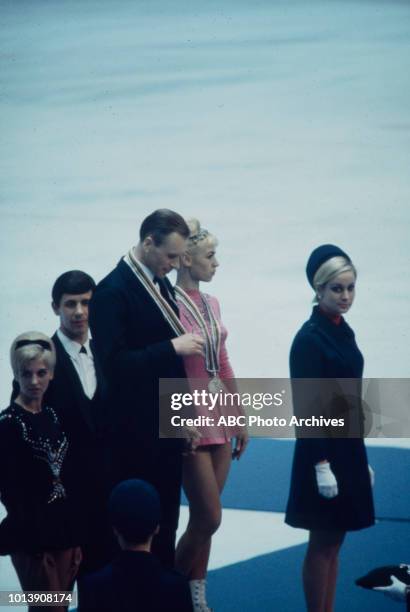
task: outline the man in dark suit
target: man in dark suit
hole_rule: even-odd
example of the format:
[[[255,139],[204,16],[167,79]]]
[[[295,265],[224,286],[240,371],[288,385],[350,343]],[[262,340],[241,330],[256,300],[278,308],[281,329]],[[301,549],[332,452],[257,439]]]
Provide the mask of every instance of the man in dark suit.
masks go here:
[[[180,612],[192,612],[191,597],[187,579],[175,571],[163,569],[157,559],[150,552],[152,539],[158,530],[161,512],[158,493],[149,483],[134,479],[122,482],[114,488],[109,501],[109,511],[110,519],[120,546],[121,551],[114,561],[99,572],[89,575],[79,582],[79,603],[78,612],[162,612],[166,610],[174,610]]]
[[[102,447],[104,424],[104,408],[102,397],[104,390],[104,379],[89,336],[88,319],[88,309],[95,283],[91,276],[79,270],[64,272],[55,282],[52,291],[52,307],[60,322],[59,328],[52,337],[56,349],[57,361],[53,380],[49,387],[45,400],[56,412],[69,441],[68,463],[70,468],[71,493],[75,498],[81,510],[81,522],[84,526],[82,546],[83,554],[83,562],[79,571],[83,573],[97,569],[109,561],[112,554],[112,540],[105,509],[108,492],[103,457]]]
[[[185,251],[189,230],[183,218],[173,211],[162,209],[154,212],[145,219],[140,228],[140,241],[97,286],[90,307],[90,324],[97,351],[106,377],[108,388],[107,410],[109,414],[112,479],[113,484],[129,478],[140,478],[154,484],[161,498],[162,517],[159,535],[153,540],[153,551],[166,566],[173,567],[175,547],[175,536],[179,513],[182,458],[182,445],[180,440],[158,439],[158,384],[160,378],[185,378],[185,372],[182,359],[184,355],[203,354],[203,338],[184,332],[179,320],[173,289],[166,276],[172,269],[178,268],[180,255]]]

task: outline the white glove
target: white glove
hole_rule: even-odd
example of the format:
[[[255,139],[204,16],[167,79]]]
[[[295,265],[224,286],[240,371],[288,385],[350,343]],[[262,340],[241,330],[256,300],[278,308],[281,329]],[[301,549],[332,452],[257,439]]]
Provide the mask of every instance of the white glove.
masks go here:
[[[330,467],[330,462],[323,462],[315,465],[316,477],[317,484],[320,495],[326,498],[330,499],[336,497],[338,494],[338,486],[336,478]]]
[[[375,473],[371,466],[369,464],[368,467],[369,473],[371,486],[373,489],[375,482]]]
[[[389,579],[393,582],[391,585],[382,587],[374,587],[373,590],[379,591],[397,601],[405,601],[406,595],[406,589],[407,585],[399,580],[392,574]]]

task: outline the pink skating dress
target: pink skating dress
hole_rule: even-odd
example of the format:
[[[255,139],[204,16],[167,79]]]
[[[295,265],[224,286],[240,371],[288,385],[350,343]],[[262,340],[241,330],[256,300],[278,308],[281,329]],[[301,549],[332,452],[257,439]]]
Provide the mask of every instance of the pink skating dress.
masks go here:
[[[234,378],[234,374],[228,358],[226,347],[227,330],[221,320],[220,308],[217,298],[193,289],[185,289],[184,291],[195,304],[206,322],[208,329],[210,329],[210,325],[203,301],[205,299],[221,328],[221,337],[219,359],[220,370],[218,375],[224,382]],[[237,428],[221,425],[217,427],[216,423],[213,427],[200,427],[202,435],[199,445],[224,444],[237,434]],[[202,389],[207,389],[207,385],[211,377],[206,368],[204,356],[194,355],[184,357],[185,370],[188,379],[203,379]],[[187,310],[183,303],[178,300],[180,320],[187,332],[202,335],[200,327]],[[223,412],[223,408],[217,405],[213,411],[209,412],[207,408],[198,407],[196,411],[198,416],[213,416],[215,424]],[[234,391],[227,382],[228,391]],[[229,414],[233,414],[233,409],[229,408]],[[194,387],[198,390],[198,384]]]

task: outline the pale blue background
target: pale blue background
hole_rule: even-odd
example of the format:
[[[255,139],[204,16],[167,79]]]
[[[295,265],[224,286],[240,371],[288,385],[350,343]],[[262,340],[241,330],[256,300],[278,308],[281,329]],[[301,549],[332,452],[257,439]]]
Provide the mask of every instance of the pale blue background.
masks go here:
[[[210,290],[218,296],[230,335],[228,348],[238,377],[286,376],[289,344],[296,330],[309,314],[311,293],[304,277],[304,265],[311,248],[323,242],[335,242],[348,251],[359,268],[357,303],[348,315],[366,359],[366,377],[408,377],[410,368],[409,308],[410,56],[410,3],[393,0],[319,1],[167,0],[1,1],[1,202],[0,401],[6,407],[10,388],[8,349],[15,335],[30,328],[52,333],[57,322],[49,307],[51,286],[58,274],[70,268],[85,269],[99,281],[136,240],[140,221],[156,207],[168,207],[198,218],[220,238],[220,268]]]

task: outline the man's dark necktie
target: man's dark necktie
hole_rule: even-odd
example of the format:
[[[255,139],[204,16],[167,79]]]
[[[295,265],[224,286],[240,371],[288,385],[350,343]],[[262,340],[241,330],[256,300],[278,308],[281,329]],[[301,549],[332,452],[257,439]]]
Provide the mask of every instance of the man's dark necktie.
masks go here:
[[[179,310],[176,302],[173,297],[170,293],[163,279],[156,277],[154,277],[153,282],[158,285],[159,289],[162,296],[168,303],[171,307],[177,316],[179,317]]]

